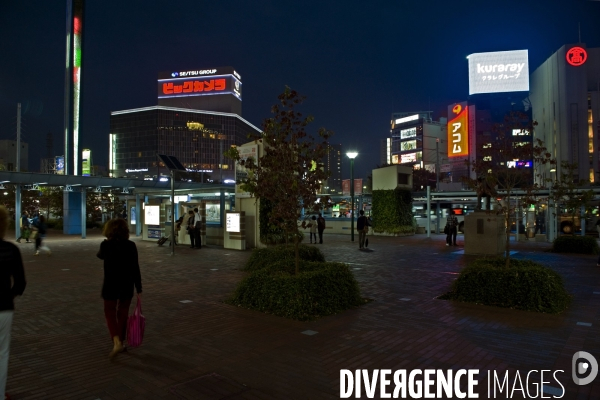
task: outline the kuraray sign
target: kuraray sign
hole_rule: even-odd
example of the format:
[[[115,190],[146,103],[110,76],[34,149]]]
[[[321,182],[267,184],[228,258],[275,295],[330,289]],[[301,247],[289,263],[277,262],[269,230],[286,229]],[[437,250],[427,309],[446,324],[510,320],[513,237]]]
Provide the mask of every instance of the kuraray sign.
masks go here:
[[[515,51],[492,52],[486,53],[475,53],[468,56],[469,76],[469,94],[508,92],[529,91],[529,83],[528,50],[517,50]]]

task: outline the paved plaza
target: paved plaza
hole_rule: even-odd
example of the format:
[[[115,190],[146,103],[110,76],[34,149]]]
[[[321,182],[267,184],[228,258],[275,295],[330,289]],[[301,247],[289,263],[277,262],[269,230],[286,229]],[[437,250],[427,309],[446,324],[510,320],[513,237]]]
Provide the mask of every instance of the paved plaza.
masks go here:
[[[310,322],[299,322],[223,304],[245,274],[239,270],[251,253],[207,246],[198,251],[180,245],[174,258],[168,248],[134,238],[139,250],[143,284],[143,312],[147,319],[144,345],[108,360],[112,344],[106,327],[100,295],[103,263],[95,256],[103,237],[91,230],[86,240],[51,233],[47,241],[53,255],[34,256],[33,244],[20,243],[28,284],[24,295],[16,300],[7,390],[15,400],[34,399],[334,399],[340,397],[340,369],[480,369],[479,398],[485,398],[487,371],[565,370],[557,376],[566,389],[565,399],[600,399],[600,376],[588,386],[576,386],[571,378],[571,357],[582,349],[600,358],[600,272],[594,256],[552,254],[547,243],[515,243],[516,258],[529,258],[544,263],[562,275],[573,298],[572,307],[561,315],[550,315],[438,300],[470,258],[460,254],[461,247],[445,247],[444,236],[370,237],[371,252],[358,251],[358,242],[351,243],[349,236],[326,234],[322,249],[328,261],[350,262],[364,297],[374,300],[362,307]],[[546,397],[560,388],[553,379],[547,379]]]

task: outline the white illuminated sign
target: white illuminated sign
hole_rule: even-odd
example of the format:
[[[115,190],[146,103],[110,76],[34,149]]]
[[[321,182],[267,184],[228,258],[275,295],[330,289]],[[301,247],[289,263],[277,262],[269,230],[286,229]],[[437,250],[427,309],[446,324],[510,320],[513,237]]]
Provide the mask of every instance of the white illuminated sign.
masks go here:
[[[475,53],[468,56],[469,78],[469,94],[509,92],[525,91],[529,91],[529,81],[528,50],[518,50],[514,51],[493,52],[485,53]]]
[[[232,232],[239,233],[240,231],[240,226],[241,214],[239,213],[227,213],[226,216],[226,231],[228,232]]]
[[[145,205],[144,212],[145,220],[144,218],[145,225],[160,225],[160,206],[156,205]]]
[[[406,122],[417,120],[419,119],[419,114],[415,114],[417,115],[407,116],[409,117],[400,118],[395,120],[395,124],[400,124]]]
[[[126,169],[125,172],[128,173],[145,172],[149,171],[148,170],[148,168],[142,168],[138,169]]]
[[[187,195],[177,195],[179,196],[175,196],[174,201],[175,203],[186,202],[188,201],[189,196]]]
[[[409,141],[401,142],[401,150],[404,151],[411,150],[415,150],[417,147],[417,141],[415,140],[411,140]]]
[[[406,139],[414,137],[418,136],[417,135],[417,131],[416,127],[414,127],[412,128],[404,129],[400,131],[400,135],[401,139]]]
[[[400,155],[400,164],[404,163],[415,162],[419,161],[421,157],[421,152],[415,152],[417,153],[412,153],[404,154]]]
[[[529,131],[522,129],[513,129],[512,132],[512,136],[527,136],[529,135]]]

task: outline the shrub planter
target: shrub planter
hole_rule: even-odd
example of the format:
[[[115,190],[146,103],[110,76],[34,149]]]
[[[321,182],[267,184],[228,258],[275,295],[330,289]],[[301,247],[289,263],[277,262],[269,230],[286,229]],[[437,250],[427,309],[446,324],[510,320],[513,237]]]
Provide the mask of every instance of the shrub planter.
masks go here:
[[[552,270],[538,263],[528,260],[511,259],[511,267],[505,268],[505,258],[485,258],[477,260],[462,270],[452,286],[451,291],[439,298],[510,308],[547,313],[559,313],[565,310],[570,303],[571,297],[565,289],[562,277]]]
[[[587,236],[565,236],[556,237],[553,243],[553,251],[555,252],[589,254],[597,254],[600,249],[595,237]]]

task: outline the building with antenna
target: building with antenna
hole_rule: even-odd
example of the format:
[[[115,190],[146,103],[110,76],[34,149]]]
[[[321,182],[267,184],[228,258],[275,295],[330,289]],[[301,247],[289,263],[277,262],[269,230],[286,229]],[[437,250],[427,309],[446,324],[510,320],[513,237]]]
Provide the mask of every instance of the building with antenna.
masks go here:
[[[18,142],[15,140],[0,140],[0,165],[4,166],[7,171],[17,171],[17,154]],[[28,143],[21,141],[20,145],[21,149],[20,158],[20,172],[28,172]]]

